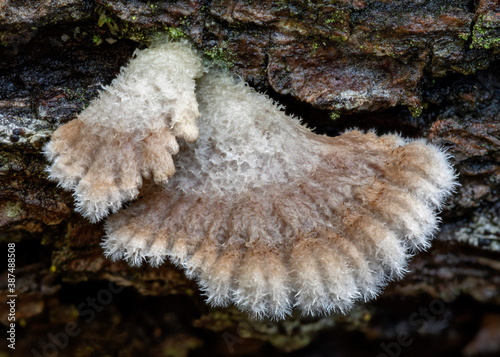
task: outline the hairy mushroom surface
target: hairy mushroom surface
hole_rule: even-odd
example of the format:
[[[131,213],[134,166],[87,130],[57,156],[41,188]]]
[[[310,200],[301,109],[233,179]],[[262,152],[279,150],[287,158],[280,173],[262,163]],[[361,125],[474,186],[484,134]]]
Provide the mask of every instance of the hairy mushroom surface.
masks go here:
[[[134,57],[113,81],[76,119],[62,126],[54,132],[51,142],[44,149],[46,157],[53,163],[48,170],[50,179],[59,183],[63,188],[73,191],[77,210],[94,223],[121,208],[122,204],[137,197],[143,178],[152,179],[158,184],[165,184],[175,171],[172,155],[176,154],[179,148],[176,138],[193,141],[198,137],[197,119],[199,115],[195,92],[195,78],[201,76],[203,69],[202,62],[191,47],[184,43],[169,42],[144,50],[135,52]]]
[[[143,189],[143,195],[128,207],[109,217],[106,222],[106,236],[102,244],[106,255],[114,259],[125,259],[135,266],[147,261],[154,266],[162,264],[167,258],[185,269],[187,275],[197,280],[212,305],[223,306],[232,303],[258,317],[285,318],[295,307],[310,315],[347,311],[357,299],[373,299],[388,280],[402,276],[411,253],[428,247],[438,222],[436,212],[455,184],[455,174],[443,150],[420,140],[408,141],[397,135],[378,136],[371,132],[350,131],[333,138],[315,134],[300,124],[298,119],[288,116],[272,101],[226,73],[210,70],[196,82],[196,97],[200,113],[198,121],[199,137],[195,142],[181,142],[175,165],[175,175]],[[131,154],[131,149],[113,145],[109,165],[117,165]],[[162,177],[171,176],[174,170],[149,163],[147,168]],[[172,142],[168,125],[164,132],[155,128],[158,142]],[[173,151],[158,144],[150,155],[160,157]],[[89,163],[103,160],[100,150],[87,159]],[[134,154],[140,168],[141,146],[134,144],[138,151]],[[118,130],[122,126],[118,120],[109,125],[109,130]],[[166,83],[156,83],[153,75],[150,85],[161,87]],[[66,139],[66,148],[70,153],[73,141]],[[184,78],[194,78],[198,72],[192,72]],[[110,171],[104,166],[104,177]],[[131,116],[138,115],[131,107]],[[57,160],[50,170],[55,170]]]

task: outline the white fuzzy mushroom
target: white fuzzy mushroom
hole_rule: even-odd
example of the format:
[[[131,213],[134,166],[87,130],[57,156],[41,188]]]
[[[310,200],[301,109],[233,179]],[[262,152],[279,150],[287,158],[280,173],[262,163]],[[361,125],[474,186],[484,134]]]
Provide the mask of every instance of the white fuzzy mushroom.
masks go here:
[[[436,212],[455,184],[455,174],[442,150],[421,140],[409,141],[397,136],[351,131],[334,138],[314,134],[270,100],[228,74],[212,70],[197,81],[196,96],[200,111],[198,140],[191,143],[181,142],[175,166],[176,174],[166,182],[145,188],[140,199],[106,219],[106,236],[102,244],[106,255],[114,259],[126,259],[133,265],[139,265],[145,260],[155,267],[168,259],[184,268],[188,276],[197,280],[212,305],[223,306],[232,303],[258,317],[283,318],[296,308],[309,315],[348,311],[356,300],[367,300],[376,296],[387,281],[405,273],[408,257],[416,250],[427,248],[437,226]],[[108,162],[113,166],[132,151],[115,146]],[[163,87],[165,83],[157,83],[154,71],[142,72],[154,86]],[[156,129],[158,140],[172,141],[168,135]],[[150,169],[162,177],[162,168],[149,163]],[[102,159],[99,151],[87,159],[91,163]],[[159,156],[172,153],[167,147],[153,153]],[[109,129],[122,126],[117,121]],[[170,169],[163,176],[170,176],[174,169]],[[194,78],[196,71],[184,77]],[[166,46],[158,52],[171,50]],[[130,106],[131,116],[137,115]]]
[[[175,171],[172,155],[176,154],[179,148],[176,138],[194,142],[198,136],[197,119],[199,115],[195,92],[195,78],[201,76],[203,69],[201,60],[190,46],[184,43],[169,42],[141,51],[137,51],[127,67],[123,68],[117,78],[74,120],[54,131],[51,142],[44,149],[46,156],[53,163],[49,169],[49,179],[56,181],[65,189],[73,191],[77,210],[93,222],[99,221],[110,213],[119,210],[124,202],[135,199],[144,178],[151,178],[158,184],[165,184]]]

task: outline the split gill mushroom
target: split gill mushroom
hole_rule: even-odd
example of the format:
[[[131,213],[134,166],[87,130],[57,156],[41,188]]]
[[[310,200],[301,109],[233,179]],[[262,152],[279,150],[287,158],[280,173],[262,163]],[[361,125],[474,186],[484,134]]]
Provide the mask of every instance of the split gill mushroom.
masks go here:
[[[308,315],[348,311],[356,301],[373,299],[387,282],[404,275],[409,257],[416,251],[428,248],[438,224],[437,211],[456,184],[455,174],[443,150],[422,140],[406,140],[395,134],[378,136],[372,132],[349,131],[337,137],[316,135],[294,118],[285,114],[280,106],[230,74],[213,68],[203,68],[195,50],[185,43],[169,42],[138,52],[116,80],[75,120],[58,129],[46,149],[52,179],[74,192],[80,212],[95,221],[113,213],[105,222],[106,235],[102,243],[105,255],[114,260],[125,259],[135,267],[146,261],[154,267],[168,259],[184,269],[188,277],[196,280],[212,306],[233,304],[257,317],[284,318],[295,308]],[[124,201],[135,200],[126,208],[120,208]],[[143,184],[143,179],[151,179],[151,184]]]

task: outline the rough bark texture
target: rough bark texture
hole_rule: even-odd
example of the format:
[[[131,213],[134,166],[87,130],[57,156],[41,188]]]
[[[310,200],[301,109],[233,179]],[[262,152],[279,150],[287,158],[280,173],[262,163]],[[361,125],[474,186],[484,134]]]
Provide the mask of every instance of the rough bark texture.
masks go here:
[[[16,242],[16,323],[16,350],[9,349],[3,338],[0,355],[86,356],[101,355],[133,356],[240,355],[399,355],[458,356],[497,355],[500,351],[500,202],[500,6],[497,0],[461,1],[434,0],[336,1],[153,1],[8,0],[0,3],[0,234],[2,255],[6,254],[8,242]],[[450,148],[462,186],[443,210],[443,229],[429,251],[416,255],[410,266],[411,271],[403,281],[391,284],[377,301],[358,305],[350,314],[312,319],[295,316],[284,322],[253,321],[233,308],[213,309],[206,306],[195,285],[169,263],[156,270],[149,267],[136,269],[104,259],[99,244],[103,227],[89,224],[72,211],[72,197],[47,181],[40,149],[56,127],[69,120],[94,97],[102,84],[108,84],[135,50],[158,32],[191,39],[209,59],[231,70],[287,106],[287,110],[303,117],[317,132],[335,135],[347,127],[374,128],[380,132],[397,131],[412,137],[423,137]],[[0,286],[3,296],[7,295],[7,267],[3,265]],[[0,321],[6,325],[9,306],[1,300]]]

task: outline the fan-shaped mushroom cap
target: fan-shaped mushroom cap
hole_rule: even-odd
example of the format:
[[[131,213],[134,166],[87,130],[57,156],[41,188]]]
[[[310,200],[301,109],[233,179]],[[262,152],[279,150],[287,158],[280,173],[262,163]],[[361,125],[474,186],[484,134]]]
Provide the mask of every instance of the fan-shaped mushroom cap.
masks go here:
[[[92,221],[97,221],[120,208],[124,202],[136,198],[143,178],[152,178],[158,184],[165,184],[175,171],[172,155],[176,154],[179,148],[176,138],[193,141],[198,137],[197,119],[199,115],[195,92],[195,78],[200,76],[204,71],[201,60],[194,50],[187,43],[169,42],[141,51],[136,51],[135,56],[113,81],[76,119],[64,125],[54,132],[51,142],[45,148],[45,154],[52,164],[48,170],[50,179],[58,182],[65,189],[74,191],[77,210]]]
[[[388,280],[402,275],[411,252],[427,247],[437,225],[436,211],[455,184],[455,175],[443,150],[421,140],[407,141],[398,136],[351,131],[334,138],[313,134],[296,119],[285,115],[271,100],[228,75],[211,72],[199,80],[197,94],[201,116],[199,120],[199,140],[190,144],[182,143],[175,174],[166,185],[154,187],[129,207],[110,217],[106,224],[107,236],[102,244],[106,253],[114,259],[124,258],[136,266],[146,259],[153,267],[168,258],[184,268],[189,276],[197,280],[213,305],[233,304],[256,315],[283,319],[295,306],[307,315],[349,310],[355,300],[373,298]]]

